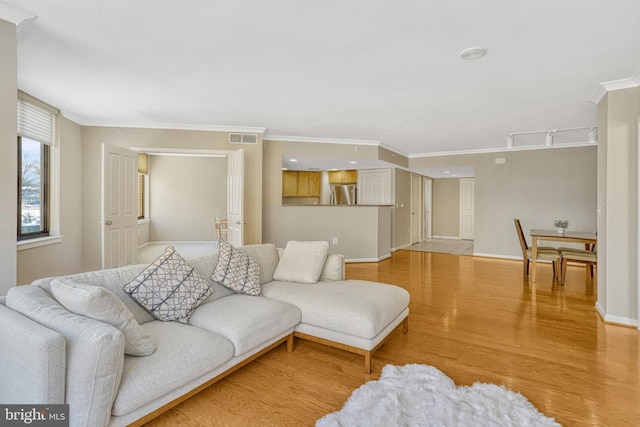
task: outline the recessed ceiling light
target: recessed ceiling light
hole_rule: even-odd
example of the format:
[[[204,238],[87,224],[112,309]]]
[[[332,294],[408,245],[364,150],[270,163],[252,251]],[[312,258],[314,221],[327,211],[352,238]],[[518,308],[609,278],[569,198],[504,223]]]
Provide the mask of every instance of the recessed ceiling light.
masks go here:
[[[445,174],[449,174],[452,173],[448,170],[445,170],[444,173]]]
[[[483,48],[479,47],[474,47],[463,50],[460,54],[461,59],[470,60],[478,59],[484,56],[487,52],[487,50]]]
[[[353,164],[357,164],[357,161],[351,161],[348,163]]]
[[[297,162],[297,159],[290,159],[290,162]]]

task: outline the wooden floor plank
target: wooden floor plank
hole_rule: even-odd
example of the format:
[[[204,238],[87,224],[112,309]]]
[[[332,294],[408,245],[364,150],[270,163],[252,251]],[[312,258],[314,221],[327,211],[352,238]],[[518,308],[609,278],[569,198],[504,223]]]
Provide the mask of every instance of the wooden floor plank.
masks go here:
[[[347,277],[391,283],[406,288],[411,294],[409,334],[404,335],[398,329],[374,355],[372,375],[362,373],[363,357],[319,344],[297,340],[295,351],[290,355],[282,345],[152,421],[149,426],[277,425],[288,426],[311,425],[325,414],[340,409],[353,390],[369,380],[377,379],[384,364],[422,363],[435,366],[459,384],[470,385],[477,381],[500,384],[523,394],[541,411],[566,426],[640,426],[640,338],[636,329],[604,324],[597,315],[594,307],[597,284],[585,275],[583,267],[569,266],[565,286],[553,285],[551,265],[539,264],[538,284],[532,285],[522,278],[522,264],[518,261],[412,251],[398,251],[390,259],[377,263],[347,264]]]

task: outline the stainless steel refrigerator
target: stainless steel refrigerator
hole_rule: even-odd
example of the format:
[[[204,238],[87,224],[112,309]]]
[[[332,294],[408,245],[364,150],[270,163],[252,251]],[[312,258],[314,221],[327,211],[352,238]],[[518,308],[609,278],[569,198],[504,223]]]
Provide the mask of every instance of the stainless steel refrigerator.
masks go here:
[[[356,205],[356,184],[331,184],[331,193],[330,204],[335,205]]]

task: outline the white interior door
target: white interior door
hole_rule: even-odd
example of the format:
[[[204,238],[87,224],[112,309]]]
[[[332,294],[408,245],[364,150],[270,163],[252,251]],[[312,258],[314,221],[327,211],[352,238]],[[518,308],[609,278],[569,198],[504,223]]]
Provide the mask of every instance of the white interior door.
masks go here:
[[[102,269],[111,268],[135,264],[137,255],[137,237],[138,229],[137,206],[137,153],[127,149],[102,144],[102,150],[103,181],[102,190]]]
[[[463,239],[474,240],[474,178],[465,178],[460,180],[460,238]]]
[[[244,149],[239,149],[227,155],[228,162],[227,189],[227,216],[228,230],[227,241],[234,246],[242,246],[244,243]]]
[[[411,174],[411,221],[410,244],[412,244],[420,242],[422,233],[421,229],[422,215],[422,197],[421,182],[422,180],[420,176],[415,174]]]
[[[429,239],[432,238],[432,188],[433,182],[430,178],[425,178],[424,183],[424,196],[425,216],[424,214],[425,222],[425,238]]]

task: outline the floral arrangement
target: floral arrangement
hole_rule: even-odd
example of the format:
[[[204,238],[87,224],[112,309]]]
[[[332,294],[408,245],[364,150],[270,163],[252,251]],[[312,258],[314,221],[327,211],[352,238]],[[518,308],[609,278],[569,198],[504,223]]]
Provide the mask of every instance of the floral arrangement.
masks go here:
[[[554,223],[554,227],[559,228],[565,229],[568,228],[569,222],[568,220],[555,220]]]

